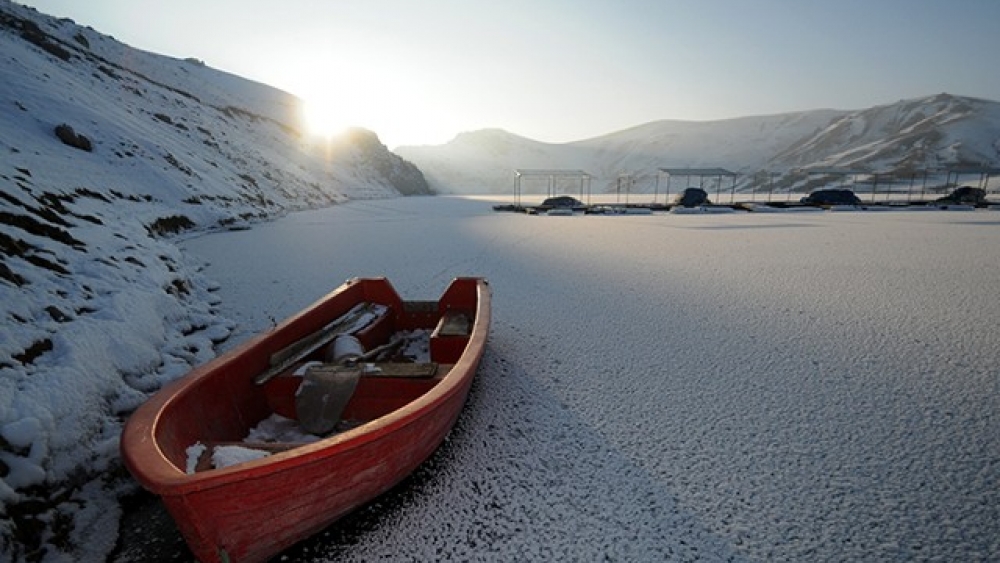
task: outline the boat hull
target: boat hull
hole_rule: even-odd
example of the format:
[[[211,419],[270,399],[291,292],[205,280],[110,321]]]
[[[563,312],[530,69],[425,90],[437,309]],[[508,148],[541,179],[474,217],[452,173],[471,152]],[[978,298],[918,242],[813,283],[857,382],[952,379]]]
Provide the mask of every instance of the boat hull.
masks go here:
[[[435,307],[419,313],[406,313],[404,304],[385,279],[351,280],[309,308],[267,333],[204,365],[159,392],[132,415],[122,435],[122,453],[126,466],[143,486],[160,496],[195,556],[203,562],[264,561],[302,539],[313,534],[397,484],[433,453],[453,426],[463,406],[484,349],[489,322],[489,289],[484,279],[460,278],[451,284]],[[309,334],[362,300],[390,306],[396,329],[426,326],[453,309],[467,312],[473,319],[467,338],[443,339],[431,345],[442,362],[450,366],[445,375],[429,383],[381,378],[366,382],[353,410],[360,412],[376,404],[390,411],[348,431],[258,460],[224,468],[188,474],[185,470],[186,448],[196,442],[236,440],[247,428],[274,411],[274,403],[253,377],[265,369],[272,353]]]

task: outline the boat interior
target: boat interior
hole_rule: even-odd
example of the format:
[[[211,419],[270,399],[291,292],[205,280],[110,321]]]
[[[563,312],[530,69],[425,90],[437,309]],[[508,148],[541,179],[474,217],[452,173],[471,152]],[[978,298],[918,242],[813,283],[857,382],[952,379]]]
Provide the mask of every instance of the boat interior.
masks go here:
[[[311,372],[337,378],[353,372],[354,386],[348,391],[336,428],[322,438],[369,423],[396,411],[435,388],[446,376],[468,346],[475,318],[475,284],[452,284],[439,301],[402,301],[385,280],[373,280],[387,287],[348,288],[345,292],[364,293],[319,303],[264,335],[212,361],[165,405],[154,433],[164,457],[187,474],[216,467],[209,458],[212,450],[221,445],[239,445],[272,453],[302,446],[306,441],[274,441],[247,443],[248,432],[263,420],[276,415],[298,421],[303,382]],[[334,338],[346,335],[356,338],[364,352],[348,361],[329,361]],[[376,312],[347,330],[342,319],[353,315],[359,305]],[[202,444],[208,450],[192,462],[191,446]]]
[[[464,349],[469,337],[471,323],[469,314],[455,311],[438,314],[438,302],[402,302],[402,315],[397,315],[387,311],[367,326],[353,333],[365,351],[370,351],[385,347],[386,351],[367,360],[328,363],[326,347],[317,350],[267,381],[263,390],[273,412],[290,419],[298,419],[296,401],[306,370],[311,369],[339,372],[357,372],[360,377],[342,413],[340,431],[381,417],[404,406],[433,388],[445,377]],[[423,342],[427,353],[407,354],[405,349],[394,349],[393,344],[404,338],[419,348]]]

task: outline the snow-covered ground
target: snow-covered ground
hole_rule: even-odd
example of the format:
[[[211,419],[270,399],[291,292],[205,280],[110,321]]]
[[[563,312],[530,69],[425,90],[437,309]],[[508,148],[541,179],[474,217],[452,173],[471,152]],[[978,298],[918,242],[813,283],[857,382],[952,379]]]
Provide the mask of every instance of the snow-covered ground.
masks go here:
[[[322,537],[294,555],[316,561],[427,560],[671,560],[804,561],[903,560],[995,561],[1000,558],[1000,353],[996,338],[1000,307],[1000,214],[993,210],[542,217],[492,212],[486,199],[426,197],[349,203],[324,210],[300,212],[247,230],[206,235],[181,244],[188,259],[207,263],[202,274],[218,282],[219,311],[236,324],[229,346],[298,310],[351,276],[386,275],[407,298],[435,298],[454,275],[484,275],[492,281],[494,311],[489,345],[469,403],[446,449],[411,498],[377,515],[376,524],[346,541]]]

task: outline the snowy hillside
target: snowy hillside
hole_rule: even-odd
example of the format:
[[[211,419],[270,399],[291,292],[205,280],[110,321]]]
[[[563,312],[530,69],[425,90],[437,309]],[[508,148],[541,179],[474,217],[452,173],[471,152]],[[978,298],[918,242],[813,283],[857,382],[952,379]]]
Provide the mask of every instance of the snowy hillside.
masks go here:
[[[509,194],[513,190],[514,170],[518,168],[562,168],[585,169],[594,157],[588,149],[577,149],[567,145],[545,143],[518,136],[499,129],[485,129],[460,134],[447,144],[439,146],[413,146],[396,148],[397,153],[418,165],[433,190],[444,193],[492,194],[500,193]]]
[[[829,110],[767,116],[759,116],[707,122],[663,121],[651,123],[594,139],[571,143],[571,146],[592,151],[598,157],[587,171],[598,177],[612,179],[623,173],[654,173],[657,168],[666,167],[709,168],[720,167],[739,172],[748,172],[757,168],[777,151],[820,128],[841,113]]]
[[[657,169],[669,167],[692,168],[721,167],[744,175],[740,185],[750,187],[752,175],[764,170],[781,174],[808,167],[850,167],[874,172],[907,171],[971,164],[996,166],[1000,161],[1000,103],[942,94],[859,111],[822,110],[704,122],[658,121],[589,140],[563,144],[544,144],[497,130],[464,133],[442,146],[398,147],[396,151],[422,169],[432,187],[443,192],[478,194],[511,194],[515,168],[581,169],[592,175],[593,192],[612,191],[620,174],[631,174],[636,178],[635,191],[652,192]]]
[[[770,164],[770,168],[781,169],[811,166],[849,168],[858,168],[875,171],[904,171],[953,166],[996,166],[1000,159],[1000,103],[942,94],[933,97],[904,101],[848,114],[833,120],[827,126],[775,156]]]
[[[0,560],[39,558],[45,545],[76,546],[74,560],[87,560],[86,553],[107,553],[114,534],[98,533],[119,510],[114,497],[124,484],[117,461],[117,441],[122,419],[156,388],[214,355],[214,344],[227,336],[232,328],[214,314],[213,286],[185,261],[171,236],[184,231],[235,227],[297,210],[359,199],[385,198],[429,191],[418,169],[388,151],[373,133],[357,130],[332,141],[309,139],[300,133],[299,100],[284,92],[209,68],[196,59],[180,60],[135,50],[93,30],[0,0],[0,320],[0,538]],[[107,505],[81,501],[82,495],[105,488]]]

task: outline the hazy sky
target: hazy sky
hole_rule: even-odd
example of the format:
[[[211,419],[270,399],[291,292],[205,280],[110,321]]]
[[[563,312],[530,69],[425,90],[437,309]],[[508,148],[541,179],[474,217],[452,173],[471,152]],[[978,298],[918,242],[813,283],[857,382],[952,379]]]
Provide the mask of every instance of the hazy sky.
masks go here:
[[[388,146],[444,143],[460,132],[493,127],[551,143],[578,140],[661,119],[706,120],[823,108],[858,109],[941,92],[1000,100],[1000,0],[173,0],[23,0],[43,12],[72,19],[135,47],[180,58],[196,57],[215,67],[293,92],[324,111],[333,126],[361,125],[375,131]]]

